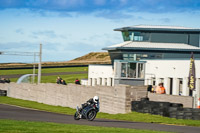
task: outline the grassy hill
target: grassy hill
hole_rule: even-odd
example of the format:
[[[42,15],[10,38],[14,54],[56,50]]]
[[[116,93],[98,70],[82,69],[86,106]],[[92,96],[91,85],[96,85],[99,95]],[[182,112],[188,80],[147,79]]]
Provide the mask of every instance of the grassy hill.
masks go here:
[[[111,62],[110,57],[108,53],[109,52],[92,52],[88,54],[82,56],[69,61],[59,62],[44,62],[43,61],[42,66],[65,66],[76,65],[80,65],[97,64],[110,64]],[[1,63],[0,66],[0,68],[5,68],[22,67],[33,67],[33,64],[19,63]]]
[[[110,57],[108,53],[109,52],[92,52],[90,53],[85,55],[77,58],[73,60],[69,61],[68,62],[68,63],[79,62],[79,63],[82,62],[92,62],[96,64],[100,64],[104,63],[108,64],[111,63]]]

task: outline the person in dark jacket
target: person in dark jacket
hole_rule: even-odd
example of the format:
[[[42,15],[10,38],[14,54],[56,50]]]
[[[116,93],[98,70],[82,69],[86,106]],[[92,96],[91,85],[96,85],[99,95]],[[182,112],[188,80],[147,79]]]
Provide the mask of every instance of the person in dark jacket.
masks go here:
[[[80,80],[78,78],[75,80],[75,84],[81,85],[80,84]]]
[[[86,103],[82,104],[82,107],[80,108],[79,109],[80,112],[81,110],[82,109],[88,106],[89,105],[95,104],[99,109],[98,105],[99,107],[99,97],[98,96],[94,96],[94,97],[89,99]]]
[[[65,81],[65,80],[62,79],[61,82],[62,85],[67,85]]]

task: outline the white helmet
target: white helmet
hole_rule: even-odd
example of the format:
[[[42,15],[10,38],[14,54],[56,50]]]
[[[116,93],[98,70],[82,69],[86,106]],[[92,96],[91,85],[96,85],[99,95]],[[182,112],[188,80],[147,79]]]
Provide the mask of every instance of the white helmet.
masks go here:
[[[99,100],[99,97],[98,96],[94,96],[93,99],[93,100],[96,104]]]

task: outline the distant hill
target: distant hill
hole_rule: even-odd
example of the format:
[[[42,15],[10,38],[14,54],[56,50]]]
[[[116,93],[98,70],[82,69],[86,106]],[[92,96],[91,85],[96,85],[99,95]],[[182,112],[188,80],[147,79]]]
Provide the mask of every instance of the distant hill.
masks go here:
[[[111,64],[110,56],[109,56],[108,52],[92,52],[88,54],[82,56],[69,61],[59,62],[42,62],[42,66],[61,66],[80,65],[97,64]],[[0,68],[7,68],[24,67],[33,67],[33,64],[19,63],[1,63],[0,66]]]
[[[85,55],[77,58],[67,62],[93,62],[97,63],[99,62],[100,64],[104,63],[108,64],[111,63],[110,57],[108,53],[109,52],[92,52],[90,53]]]

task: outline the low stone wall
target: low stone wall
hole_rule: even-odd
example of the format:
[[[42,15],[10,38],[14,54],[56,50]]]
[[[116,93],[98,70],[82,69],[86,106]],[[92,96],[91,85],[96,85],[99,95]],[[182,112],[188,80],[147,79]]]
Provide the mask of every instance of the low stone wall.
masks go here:
[[[193,106],[193,97],[189,96],[182,96],[174,95],[162,94],[150,93],[149,91],[148,96],[149,100],[152,101],[168,102],[175,103],[179,103],[183,104],[183,107],[187,107],[192,108]]]
[[[100,111],[102,112],[114,114],[119,113],[126,113],[131,112],[131,101],[136,101],[140,100],[140,98],[148,96],[150,101],[159,101],[175,103],[182,103],[184,107],[192,107],[193,98],[188,96],[180,96],[161,94],[147,93],[146,86],[128,86],[124,85],[116,86],[89,86],[70,84],[66,85],[61,85],[49,83],[43,84],[45,83],[39,84],[29,84],[23,83],[21,84],[11,83],[9,84],[0,84],[0,89],[9,91],[7,93],[9,97],[21,99],[34,101],[51,105],[61,106],[75,108],[85,102],[90,98],[96,95],[98,95],[100,99]]]
[[[11,97],[21,99],[34,101],[51,105],[55,105],[67,107],[76,108],[77,104],[79,106],[90,98],[91,98],[96,95],[98,95],[100,99],[100,111],[102,112],[114,114],[119,113],[126,113],[131,111],[131,103],[129,98],[128,101],[126,96],[129,88],[130,87],[124,86],[117,86],[113,87],[103,86],[99,86],[91,87],[93,86],[74,85],[76,84],[61,85],[49,83],[45,84],[31,84],[23,83],[21,84],[12,83],[8,84],[2,84],[0,85],[0,89],[4,90],[8,90],[8,96]]]

